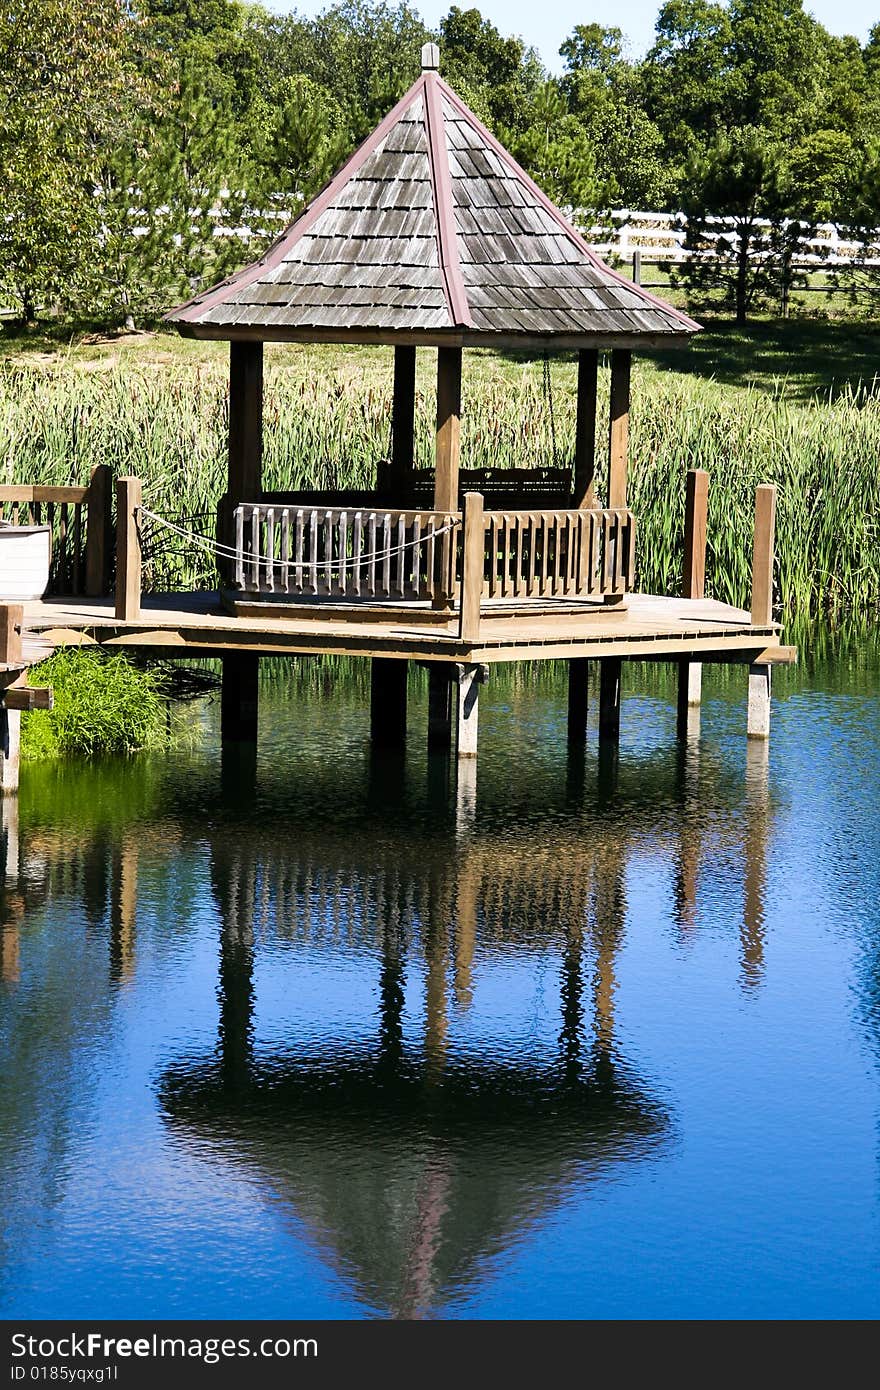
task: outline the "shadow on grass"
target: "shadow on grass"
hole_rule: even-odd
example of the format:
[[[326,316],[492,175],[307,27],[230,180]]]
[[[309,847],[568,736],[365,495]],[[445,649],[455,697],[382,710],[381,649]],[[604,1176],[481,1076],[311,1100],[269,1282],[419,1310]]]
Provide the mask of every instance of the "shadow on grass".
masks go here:
[[[664,369],[718,381],[724,384],[758,389],[799,401],[834,398],[849,390],[865,399],[880,392],[880,320],[866,321],[821,320],[762,320],[738,327],[730,321],[710,320],[686,349],[653,350],[643,354]]]

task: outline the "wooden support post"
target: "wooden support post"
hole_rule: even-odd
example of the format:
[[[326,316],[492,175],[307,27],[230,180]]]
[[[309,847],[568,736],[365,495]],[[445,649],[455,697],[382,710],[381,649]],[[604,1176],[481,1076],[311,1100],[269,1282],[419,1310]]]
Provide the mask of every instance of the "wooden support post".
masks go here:
[[[628,441],[630,397],[631,356],[630,350],[616,349],[611,353],[611,381],[610,406],[608,507],[613,508],[625,508],[627,503]]]
[[[17,794],[19,787],[20,742],[21,712],[0,706],[0,796],[5,797]]]
[[[138,512],[142,502],[142,484],[138,478],[126,477],[117,480],[116,489],[117,522],[116,529],[116,592],[115,615],[118,620],[135,621],[140,617],[141,597],[141,555]]]
[[[452,726],[452,678],[455,674],[455,668],[450,668],[450,663],[434,662],[428,665],[428,748],[432,751],[448,751],[451,746]]]
[[[457,739],[456,750],[458,759],[476,757],[478,747],[479,686],[487,680],[489,668],[478,664],[473,665],[467,664],[458,666]]]
[[[754,664],[749,667],[747,734],[749,738],[764,739],[769,738],[770,728],[771,694],[771,666]]]
[[[262,487],[263,348],[262,342],[231,341],[230,349],[228,493],[233,505],[243,501],[260,501]]]
[[[92,471],[88,497],[86,551],[86,596],[97,597],[109,593],[113,531],[112,520],[112,471],[107,464],[99,464]]]
[[[458,509],[462,359],[462,348],[442,348],[438,348],[437,378],[437,420],[434,509],[438,511],[454,511]]]
[[[385,658],[371,658],[371,739],[376,747],[391,748],[403,748],[406,741],[407,692],[407,678],[408,664],[405,659]]]
[[[595,506],[594,484],[599,350],[593,349],[581,349],[578,354],[577,408],[576,423],[574,474],[574,507],[587,509]]]
[[[599,734],[600,743],[612,742],[617,743],[619,739],[621,678],[621,658],[606,657],[600,661],[600,689]]]
[[[22,661],[23,606],[19,604],[0,604],[0,666],[19,667]]]
[[[256,743],[258,731],[258,711],[259,657],[251,652],[229,652],[222,657],[221,712],[221,740],[225,743]]]
[[[766,626],[772,623],[773,603],[774,536],[775,530],[776,486],[767,484],[758,486],[756,493],[752,580],[751,620],[755,626]]]
[[[702,599],[705,595],[705,570],[709,474],[704,470],[688,470],[686,484],[686,494],[682,596],[687,599]],[[700,663],[683,660],[678,663],[678,699],[677,720],[679,737],[692,738],[699,735],[699,717],[692,712],[701,705],[701,683],[702,667]]]
[[[400,345],[394,348],[394,377],[392,419],[392,445],[391,466],[388,488],[392,500],[399,506],[403,506],[410,494],[412,473],[414,465],[414,437],[416,354],[416,346]]]
[[[633,283],[637,285],[641,285],[642,260],[642,253],[640,249],[636,248],[633,252],[632,260],[633,274]]]
[[[588,710],[588,685],[589,661],[585,658],[575,658],[568,661],[568,742],[570,746],[584,745],[586,738]]]
[[[18,886],[20,867],[20,837],[18,801],[16,797],[0,798],[0,891],[14,889]],[[0,969],[0,979],[5,977]]]
[[[459,637],[462,642],[473,643],[479,639],[480,625],[480,611],[484,579],[485,557],[485,527],[482,495],[478,493],[467,493],[463,500],[463,546],[459,625]]]

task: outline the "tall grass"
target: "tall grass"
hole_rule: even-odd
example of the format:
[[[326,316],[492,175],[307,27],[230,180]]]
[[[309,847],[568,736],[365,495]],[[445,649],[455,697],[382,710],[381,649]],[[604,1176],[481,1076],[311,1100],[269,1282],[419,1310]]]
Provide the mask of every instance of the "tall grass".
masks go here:
[[[777,482],[777,603],[790,612],[874,609],[880,601],[880,471],[880,400],[850,392],[836,399],[802,404],[756,390],[730,388],[645,367],[636,373],[631,422],[631,505],[639,517],[638,581],[641,588],[661,593],[679,590],[685,470],[700,466],[711,473],[707,583],[711,595],[742,605],[748,599],[754,489],[760,481]],[[146,504],[156,512],[210,531],[225,478],[228,401],[226,373],[220,364],[124,365],[95,371],[71,361],[43,366],[18,362],[0,367],[0,477],[7,482],[80,483],[97,461],[144,479]],[[269,489],[371,487],[377,460],[388,455],[392,380],[389,354],[317,355],[305,352],[289,364],[266,365],[264,485]],[[554,452],[540,362],[516,363],[476,353],[466,359],[462,451],[464,466],[506,466],[553,462]],[[212,583],[210,562],[153,534],[152,585]],[[570,461],[574,437],[575,365],[553,365],[557,461]],[[431,467],[434,403],[426,354],[417,385],[416,466]],[[608,465],[604,438],[598,460],[600,497]]]
[[[68,755],[90,756],[133,752],[164,736],[167,718],[165,678],[163,668],[143,669],[136,667],[122,654],[108,655],[77,648],[63,648],[29,671],[31,685],[50,684],[55,694],[54,708],[50,711],[33,711],[23,715],[21,751],[25,760],[40,761]]]

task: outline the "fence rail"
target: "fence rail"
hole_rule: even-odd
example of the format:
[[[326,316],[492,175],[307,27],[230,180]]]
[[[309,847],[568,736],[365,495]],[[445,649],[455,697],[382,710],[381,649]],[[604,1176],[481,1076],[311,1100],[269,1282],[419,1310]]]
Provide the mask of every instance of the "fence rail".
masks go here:
[[[48,594],[53,595],[98,596],[108,590],[112,549],[111,478],[109,466],[99,465],[93,471],[90,484],[84,487],[0,485],[0,519],[15,525],[47,525],[51,532],[51,565]]]

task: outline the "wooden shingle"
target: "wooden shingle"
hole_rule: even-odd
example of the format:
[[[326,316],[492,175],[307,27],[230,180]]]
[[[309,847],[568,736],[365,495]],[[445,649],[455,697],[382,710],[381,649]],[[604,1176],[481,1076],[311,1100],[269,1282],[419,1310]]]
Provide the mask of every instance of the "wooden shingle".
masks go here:
[[[605,266],[570,224],[433,69],[422,76],[336,176],[260,260],[167,316],[184,331],[197,336],[302,337],[369,338],[487,343],[512,340],[550,345],[555,337],[567,342],[637,345],[638,338],[680,342],[697,329],[697,324]]]

